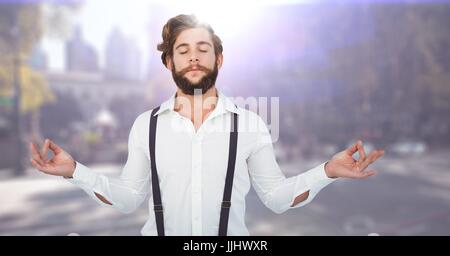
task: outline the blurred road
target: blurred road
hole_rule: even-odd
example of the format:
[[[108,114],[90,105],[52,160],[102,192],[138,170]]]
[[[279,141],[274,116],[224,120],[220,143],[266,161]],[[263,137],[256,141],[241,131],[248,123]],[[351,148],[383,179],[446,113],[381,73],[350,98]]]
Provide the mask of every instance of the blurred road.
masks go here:
[[[435,153],[429,153],[420,156],[392,157],[388,154],[373,166],[380,174],[365,180],[338,180],[321,191],[309,205],[278,215],[265,208],[252,189],[247,198],[247,212],[246,221],[252,235],[366,235],[370,234],[389,235],[450,235],[450,162],[449,157],[450,151]],[[140,230],[147,217],[147,203],[143,204],[137,211],[131,214],[122,214],[112,209],[102,207],[92,200],[80,189],[58,177],[49,177],[30,169],[27,176],[19,178],[0,177],[0,235],[70,235],[140,235]],[[295,175],[315,166],[327,159],[318,159],[291,163],[279,163],[286,176]],[[110,165],[92,165],[94,171],[111,175],[119,175],[122,166]]]

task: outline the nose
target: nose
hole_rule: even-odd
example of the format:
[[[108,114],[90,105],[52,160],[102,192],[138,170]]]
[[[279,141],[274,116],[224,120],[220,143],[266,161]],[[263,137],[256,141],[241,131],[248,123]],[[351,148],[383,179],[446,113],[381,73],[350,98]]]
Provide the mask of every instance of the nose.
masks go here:
[[[193,55],[193,56],[190,57],[189,62],[192,64],[198,63],[199,61],[198,57],[197,57]]]

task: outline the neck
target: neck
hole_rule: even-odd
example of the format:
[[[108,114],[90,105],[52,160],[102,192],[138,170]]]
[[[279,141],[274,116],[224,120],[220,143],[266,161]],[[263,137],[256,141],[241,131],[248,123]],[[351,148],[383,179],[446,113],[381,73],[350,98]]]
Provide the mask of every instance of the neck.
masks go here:
[[[213,111],[217,104],[218,97],[216,88],[214,86],[209,89],[204,94],[192,95],[187,94],[183,93],[180,89],[177,89],[175,101],[175,111],[186,117],[190,118],[194,123],[194,124],[199,122],[202,123],[209,113]]]

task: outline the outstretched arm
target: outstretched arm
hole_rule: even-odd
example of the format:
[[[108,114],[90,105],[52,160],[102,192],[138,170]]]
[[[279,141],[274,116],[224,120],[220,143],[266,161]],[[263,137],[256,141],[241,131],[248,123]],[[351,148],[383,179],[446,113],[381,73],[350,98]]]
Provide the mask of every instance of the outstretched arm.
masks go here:
[[[376,150],[371,152],[367,157],[363,146],[363,142],[360,140],[345,150],[340,152],[333,156],[331,160],[325,164],[325,167],[324,167],[326,175],[330,178],[340,178],[338,177],[346,178],[363,179],[375,175],[376,171],[372,170],[365,172],[365,170],[369,165],[373,163],[379,158],[384,155],[384,150]],[[308,198],[309,191],[304,193],[297,196],[291,206],[294,206],[304,201]],[[359,152],[359,159],[355,160],[352,156],[357,152]]]
[[[146,119],[138,117],[132,127],[130,133],[128,144],[128,158],[124,168],[120,177],[110,177],[100,174],[94,172],[87,167],[80,163],[75,161],[67,152],[50,140],[46,140],[40,152],[34,144],[30,143],[32,157],[31,161],[34,167],[44,173],[51,175],[61,176],[67,179],[71,183],[80,187],[95,200],[102,205],[106,204],[115,208],[122,212],[126,213],[134,211],[143,201],[149,192],[149,178],[149,161],[143,147],[140,143],[139,137],[143,131],[138,130],[146,125],[137,125],[141,122],[147,123]],[[54,151],[54,156],[50,159],[46,158],[48,150]]]
[[[62,176],[68,179],[72,179],[76,168],[76,161],[66,152],[55,143],[48,139],[46,139],[40,151],[36,145],[31,141],[29,145],[32,158],[31,159],[31,164],[37,169],[44,173],[57,176]],[[95,196],[100,199],[103,203],[111,205],[113,204],[101,195],[95,192]],[[54,157],[51,159],[47,159],[47,154],[49,149],[54,152]]]

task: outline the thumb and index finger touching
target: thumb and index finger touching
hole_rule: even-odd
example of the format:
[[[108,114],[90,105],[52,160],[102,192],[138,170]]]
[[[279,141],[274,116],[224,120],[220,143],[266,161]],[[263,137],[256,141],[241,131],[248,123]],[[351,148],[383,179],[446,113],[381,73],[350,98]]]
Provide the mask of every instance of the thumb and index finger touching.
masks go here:
[[[359,139],[357,142],[346,149],[347,154],[351,156],[355,153],[359,151],[359,159],[357,160],[360,164],[360,166],[361,170],[365,169],[368,165],[372,163],[380,157],[384,155],[384,150],[375,150],[371,152],[366,157],[366,153],[363,146],[363,142]]]
[[[34,159],[39,161],[39,159],[41,163],[47,161],[48,159],[47,160],[48,151],[51,150],[55,155],[61,153],[63,150],[56,144],[51,140],[50,139],[46,139],[41,149],[39,150],[38,151],[38,146],[32,141],[29,143],[30,147],[31,154]]]
[[[357,152],[359,152],[361,158],[366,158],[365,152],[363,146],[363,142],[360,140],[357,141],[357,142],[353,144],[348,148],[346,150],[347,154],[349,154],[351,156]]]

